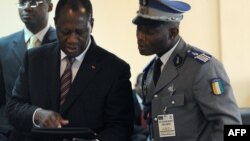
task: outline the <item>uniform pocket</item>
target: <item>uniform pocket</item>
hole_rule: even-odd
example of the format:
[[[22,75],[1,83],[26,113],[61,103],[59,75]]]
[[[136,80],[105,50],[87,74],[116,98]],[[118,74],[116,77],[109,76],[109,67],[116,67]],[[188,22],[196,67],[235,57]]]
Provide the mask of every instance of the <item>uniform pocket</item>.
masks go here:
[[[184,99],[185,95],[182,93],[176,93],[170,96],[167,96],[162,98],[162,104],[163,102],[165,107],[166,105],[168,108],[172,107],[176,107],[183,106],[185,101],[185,97]]]

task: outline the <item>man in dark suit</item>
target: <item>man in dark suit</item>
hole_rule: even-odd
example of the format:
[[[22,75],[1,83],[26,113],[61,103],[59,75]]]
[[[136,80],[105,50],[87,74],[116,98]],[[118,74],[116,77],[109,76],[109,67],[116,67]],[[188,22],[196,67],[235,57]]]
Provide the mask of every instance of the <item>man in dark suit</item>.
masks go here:
[[[33,126],[48,128],[79,127],[88,127],[98,134],[97,137],[99,141],[129,141],[133,128],[133,102],[131,85],[130,80],[130,68],[128,64],[113,54],[103,49],[96,44],[94,39],[91,35],[93,25],[92,6],[90,0],[60,0],[57,5],[55,16],[55,22],[58,38],[58,42],[28,51],[25,55],[24,63],[20,70],[13,92],[13,96],[8,104],[8,115],[11,123],[17,128],[26,132],[26,139],[30,141],[39,141],[44,139],[34,136],[29,136],[31,130]]]
[[[134,132],[132,137],[132,141],[146,141],[149,133],[147,126],[147,122],[145,118],[144,120],[144,114],[143,110],[144,106],[143,107],[142,90],[141,84],[142,78],[142,73],[138,74],[138,75],[136,79],[136,82],[134,86],[133,94],[134,106]]]
[[[23,0],[19,0],[19,14],[22,21],[25,25],[25,28],[22,30],[2,38],[0,38],[0,140],[5,141],[10,136],[10,132],[12,129],[11,125],[8,122],[5,112],[5,106],[11,95],[11,92],[18,74],[18,71],[21,65],[24,55],[25,51],[30,47],[29,44],[31,39],[30,39],[33,35],[37,37],[39,41],[35,45],[37,46],[48,43],[56,41],[56,34],[55,29],[48,25],[48,15],[51,10],[53,5],[50,0],[44,0],[39,3],[30,3]],[[22,140],[19,137],[18,141]],[[29,3],[28,5],[25,3]]]

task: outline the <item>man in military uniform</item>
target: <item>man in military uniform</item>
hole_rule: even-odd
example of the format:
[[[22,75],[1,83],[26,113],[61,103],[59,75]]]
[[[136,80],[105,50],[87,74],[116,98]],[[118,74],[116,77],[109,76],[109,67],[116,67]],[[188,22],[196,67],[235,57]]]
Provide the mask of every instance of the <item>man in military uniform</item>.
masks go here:
[[[183,13],[191,9],[190,5],[186,3],[178,1],[162,0],[140,0],[140,8],[132,22],[137,26],[137,32],[138,48],[141,55],[151,55],[156,54],[156,56],[144,70],[143,83],[144,102],[145,106],[145,118],[147,118],[151,133],[151,140],[160,141],[223,141],[223,132],[225,124],[241,124],[241,119],[239,111],[229,79],[223,66],[218,60],[209,54],[201,50],[186,43],[179,34],[179,24],[183,17]]]

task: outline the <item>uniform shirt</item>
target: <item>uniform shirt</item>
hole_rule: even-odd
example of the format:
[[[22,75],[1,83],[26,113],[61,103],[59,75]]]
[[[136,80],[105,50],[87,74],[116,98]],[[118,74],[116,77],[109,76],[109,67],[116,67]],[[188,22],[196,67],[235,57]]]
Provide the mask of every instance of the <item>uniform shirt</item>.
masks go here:
[[[162,71],[165,65],[169,59],[171,55],[179,43],[180,41],[180,39],[179,39],[176,44],[171,48],[173,49],[171,49],[164,54],[160,57],[162,64],[163,63],[161,67],[161,71]],[[160,58],[157,56],[156,55],[156,59]]]
[[[90,37],[86,48],[79,56],[75,57],[75,60],[72,65],[72,83],[78,71],[83,60],[85,56],[87,51],[88,51],[91,41]],[[65,53],[61,50],[61,62],[60,71],[60,75],[61,77],[65,69],[67,64],[66,57],[67,57]]]

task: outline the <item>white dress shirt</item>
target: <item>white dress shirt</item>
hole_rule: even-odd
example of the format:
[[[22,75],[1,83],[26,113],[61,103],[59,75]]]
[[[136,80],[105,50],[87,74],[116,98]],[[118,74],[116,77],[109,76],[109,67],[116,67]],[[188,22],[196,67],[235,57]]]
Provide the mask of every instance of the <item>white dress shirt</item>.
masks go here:
[[[37,37],[39,41],[39,44],[38,45],[40,46],[42,42],[45,35],[49,29],[49,28],[50,27],[48,23],[47,26],[42,29],[42,30],[35,34],[34,34],[25,27],[24,30],[24,37],[26,45],[28,45],[29,39],[30,41],[31,36],[33,36],[33,35]],[[32,48],[27,46],[28,50],[29,49]]]
[[[86,49],[82,52],[79,56],[75,57],[75,60],[72,65],[72,83],[78,71],[85,56],[87,51],[88,51],[89,48],[91,43],[91,38],[89,38],[89,41],[88,41]],[[67,56],[66,55],[61,49],[61,60],[60,71],[60,75],[61,77],[66,67],[67,63],[67,61],[65,60]],[[34,126],[39,127],[41,127],[35,123],[34,118],[35,115],[37,111],[42,110],[42,108],[38,108],[34,111],[32,119],[33,123]]]

